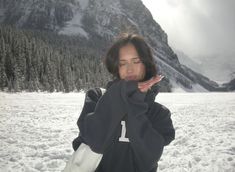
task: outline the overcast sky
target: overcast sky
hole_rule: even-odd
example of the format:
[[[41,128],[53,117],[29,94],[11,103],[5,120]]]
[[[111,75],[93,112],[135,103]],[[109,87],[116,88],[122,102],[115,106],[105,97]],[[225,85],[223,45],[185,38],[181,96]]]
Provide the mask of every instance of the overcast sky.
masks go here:
[[[216,55],[223,56],[223,54],[235,58],[235,0],[142,0],[145,5],[151,12],[156,22],[160,24],[162,28],[168,35],[168,39],[169,45],[177,49],[181,50],[188,55],[192,57],[204,56],[212,56]]]

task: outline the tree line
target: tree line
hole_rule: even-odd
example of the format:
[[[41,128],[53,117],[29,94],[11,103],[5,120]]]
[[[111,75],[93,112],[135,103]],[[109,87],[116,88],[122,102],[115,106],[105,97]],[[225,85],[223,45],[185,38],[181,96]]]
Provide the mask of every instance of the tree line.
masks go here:
[[[83,40],[80,38],[74,38],[66,36],[61,36],[51,33],[36,32],[14,28],[9,26],[0,26],[0,90],[14,92],[25,90],[28,91],[47,91],[52,92],[59,91],[66,92],[86,90],[92,87],[105,87],[106,83],[111,79],[111,77],[106,70],[102,62],[100,53],[92,48],[96,45],[85,46]]]

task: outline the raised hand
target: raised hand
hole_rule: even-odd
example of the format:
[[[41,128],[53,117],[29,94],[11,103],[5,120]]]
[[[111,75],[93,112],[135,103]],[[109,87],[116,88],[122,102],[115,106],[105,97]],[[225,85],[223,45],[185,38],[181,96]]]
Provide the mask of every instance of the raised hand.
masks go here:
[[[146,92],[150,89],[151,89],[152,86],[157,83],[161,81],[164,76],[160,75],[157,75],[148,80],[143,82],[138,82],[138,87],[141,92]]]

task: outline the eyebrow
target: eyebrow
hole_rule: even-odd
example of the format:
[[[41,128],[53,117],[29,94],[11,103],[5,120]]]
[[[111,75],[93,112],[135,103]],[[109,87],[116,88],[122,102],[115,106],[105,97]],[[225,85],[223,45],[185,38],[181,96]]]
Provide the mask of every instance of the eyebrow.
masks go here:
[[[131,60],[141,59],[138,57],[133,57],[135,58],[131,58]],[[120,61],[127,61],[124,59],[120,59]]]

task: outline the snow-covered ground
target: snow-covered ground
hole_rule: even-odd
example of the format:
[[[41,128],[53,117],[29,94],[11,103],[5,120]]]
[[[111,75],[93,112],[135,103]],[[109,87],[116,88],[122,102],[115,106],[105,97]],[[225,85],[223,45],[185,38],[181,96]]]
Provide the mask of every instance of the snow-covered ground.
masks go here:
[[[10,171],[19,172],[32,172],[47,171],[54,172],[62,170],[73,151],[71,143],[78,133],[76,122],[83,105],[84,93],[22,93],[12,94],[0,92],[0,172],[6,172]],[[169,146],[165,147],[162,157],[159,163],[159,172],[184,172],[188,171],[197,172],[235,172],[235,93],[160,93],[155,99],[169,108],[172,113],[172,117],[176,131],[176,138]]]

